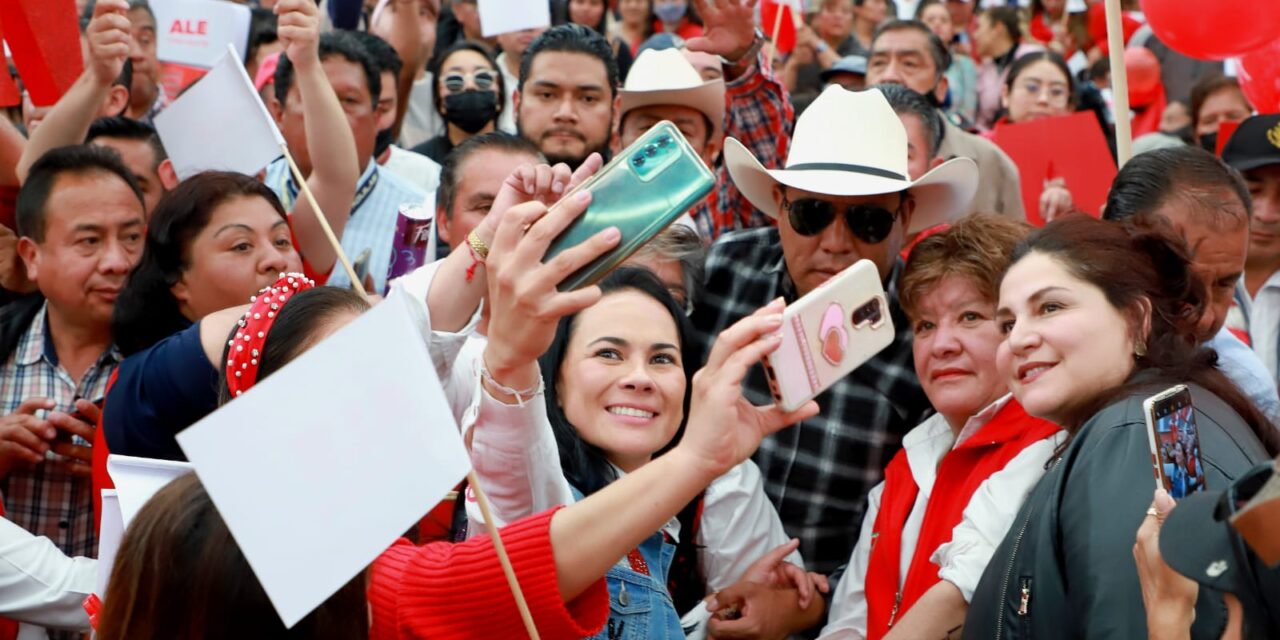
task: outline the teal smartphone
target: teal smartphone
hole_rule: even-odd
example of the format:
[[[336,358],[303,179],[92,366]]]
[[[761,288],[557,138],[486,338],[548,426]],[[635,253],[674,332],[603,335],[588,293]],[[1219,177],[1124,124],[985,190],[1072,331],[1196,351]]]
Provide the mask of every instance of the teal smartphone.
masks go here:
[[[553,241],[545,255],[544,261],[588,239],[600,231],[612,226],[620,230],[621,238],[617,247],[566,278],[558,287],[562,292],[592,285],[628,258],[706,196],[714,186],[715,177],[675,125],[668,121],[661,121],[574,190],[583,189],[591,190],[592,200],[587,210]]]

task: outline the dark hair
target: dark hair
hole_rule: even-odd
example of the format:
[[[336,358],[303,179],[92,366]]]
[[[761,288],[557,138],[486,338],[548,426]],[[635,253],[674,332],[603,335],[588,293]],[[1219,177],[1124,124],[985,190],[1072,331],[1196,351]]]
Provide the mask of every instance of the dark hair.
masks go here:
[[[261,47],[278,41],[278,33],[277,28],[278,20],[273,11],[255,7],[251,9],[250,33],[245,58],[246,63],[253,61]]]
[[[945,4],[943,0],[921,0],[917,6],[913,15],[914,20],[923,22],[922,17],[924,12],[928,7],[936,5],[945,7]],[[948,12],[948,20],[950,15]]]
[[[943,140],[944,128],[941,118],[933,104],[923,95],[903,85],[895,83],[882,83],[875,86],[885,97],[898,115],[914,115],[919,118],[927,133],[929,146],[927,150],[930,158],[936,156]]]
[[[596,0],[601,4],[602,8],[601,16],[597,24],[591,25],[583,25],[591,28],[601,34],[605,34],[606,30],[607,20],[610,12],[608,0]],[[652,10],[652,0],[650,0],[651,6],[651,12]],[[573,23],[570,17],[570,22],[574,24],[580,24],[578,23]]]
[[[86,175],[92,173],[105,173],[120,178],[136,196],[145,211],[145,202],[141,191],[132,173],[124,164],[119,154],[113,149],[98,145],[70,145],[50,150],[33,163],[17,197],[15,218],[18,236],[29,237],[39,243],[44,241],[47,202],[59,177],[64,174]]]
[[[1026,53],[1020,56],[1013,61],[1008,70],[1005,79],[1005,88],[1012,93],[1014,84],[1019,76],[1030,66],[1043,61],[1047,61],[1054,65],[1066,78],[1068,89],[1068,107],[1073,108],[1076,104],[1078,99],[1075,78],[1062,56],[1056,52],[1048,49]]]
[[[209,640],[237,640],[243,638],[293,638],[311,640],[363,639],[368,637],[366,577],[363,571],[290,629],[286,628],[199,478],[193,473],[180,477],[157,492],[138,513],[125,534],[115,559],[96,637],[105,640],[156,640],[174,638]]]
[[[280,307],[265,339],[259,361],[257,379],[258,383],[296,358],[316,343],[315,334],[336,316],[345,313],[359,314],[368,310],[371,305],[351,289],[321,286],[298,292]],[[220,367],[219,404],[225,404],[232,398],[227,386],[225,367]],[[240,328],[235,326],[227,337],[229,341]],[[229,356],[225,348],[220,362],[225,363]]]
[[[498,113],[500,114],[505,105],[505,78],[492,51],[484,44],[466,40],[461,40],[448,47],[431,61],[429,70],[432,74],[435,83],[432,87],[433,104],[437,112],[443,116],[445,111],[443,97],[438,89],[443,80],[441,71],[445,63],[451,56],[460,51],[471,51],[482,55],[496,73],[496,82],[494,90],[497,94]]]
[[[1190,112],[1193,130],[1199,127],[1200,113],[1208,99],[1213,95],[1227,89],[1231,89],[1240,95],[1241,99],[1245,104],[1249,105],[1248,99],[1244,96],[1237,77],[1225,76],[1219,71],[1214,71],[1201,78],[1192,88],[1190,94]]]
[[[361,67],[366,78],[367,87],[372,98],[372,106],[376,108],[381,91],[381,81],[379,69],[366,49],[351,32],[338,30],[321,34],[318,45],[318,54],[321,61],[334,56],[340,56],[344,59]],[[282,52],[279,59],[274,78],[274,95],[283,106],[289,91],[293,86],[295,73],[291,62],[286,54]]]
[[[988,19],[991,26],[1002,25],[1011,40],[1016,45],[1022,40],[1022,34],[1020,14],[1018,7],[1002,6],[997,6],[988,9],[981,14]]]
[[[112,332],[117,346],[125,356],[138,352],[181,330],[194,320],[183,316],[171,289],[190,266],[192,242],[209,224],[214,210],[229,200],[240,197],[259,197],[267,201],[283,219],[287,219],[283,207],[273,192],[254,177],[232,172],[206,171],[184,180],[158,202],[148,223],[145,245],[141,258],[120,292],[112,317]],[[245,291],[245,303],[256,291]]]
[[[574,24],[563,24],[548,29],[531,42],[520,62],[518,89],[522,91],[529,76],[534,58],[541,53],[553,52],[579,53],[594,57],[605,66],[607,84],[610,91],[610,99],[615,95],[619,84],[619,72],[616,59],[608,42],[601,34],[586,26]]]
[[[871,43],[871,48],[874,52],[875,44],[883,34],[896,31],[911,30],[918,32],[926,37],[930,56],[933,60],[936,68],[936,77],[941,78],[950,66],[952,61],[952,56],[949,49],[929,27],[919,20],[891,19],[881,24],[874,32]]]
[[[1136,156],[1123,166],[1111,184],[1104,211],[1104,218],[1111,220],[1135,219],[1146,221],[1168,202],[1177,202],[1191,219],[1217,229],[1235,229],[1240,224],[1248,224],[1252,211],[1251,201],[1247,186],[1239,172],[1206,150],[1188,145],[1154,150]],[[1236,210],[1234,199],[1243,207]]]
[[[1106,390],[1092,398],[1084,398],[1071,410],[1062,425],[1073,437],[1088,419],[1112,403],[1151,387],[1193,382],[1218,396],[1246,421],[1273,457],[1278,451],[1275,427],[1217,367],[1217,353],[1198,344],[1196,325],[1206,306],[1205,284],[1190,270],[1190,253],[1184,240],[1164,220],[1154,220],[1149,224],[1116,223],[1079,215],[1058,219],[1033,232],[1014,251],[1009,268],[1034,252],[1050,257],[1074,277],[1100,289],[1110,305],[1128,319],[1132,335],[1146,345],[1146,354],[1136,360],[1134,371],[1123,384]],[[1144,302],[1150,305],[1150,331],[1144,332],[1138,310]]]
[[[561,407],[557,386],[560,369],[576,326],[577,314],[572,314],[561,319],[551,346],[539,360],[545,380],[547,413],[557,440],[561,465],[570,484],[585,495],[591,495],[615,480],[617,476],[604,451],[582,439],[574,425],[570,424]],[[686,377],[690,380],[697,366],[688,359],[692,352],[689,346],[690,329],[684,311],[660,280],[646,268],[622,267],[611,272],[599,285],[604,295],[621,291],[635,291],[651,297],[665,307],[677,327]],[[692,387],[691,382],[687,387],[683,403],[684,416],[687,420]],[[685,423],[683,418],[676,435],[668,446],[674,446],[683,433]]]
[[[96,119],[91,125],[86,136],[86,143],[91,143],[101,137],[125,139],[149,143],[155,158],[151,168],[155,170],[168,156],[156,129],[146,122],[121,116],[114,116]]]
[[[394,78],[398,78],[403,68],[403,62],[395,48],[382,38],[372,33],[365,31],[350,31],[350,35],[360,43],[372,59],[380,73],[391,73]]]
[[[449,152],[442,163],[439,185],[437,189],[436,201],[442,209],[446,218],[452,220],[452,211],[461,169],[465,162],[472,154],[486,150],[499,151],[514,155],[524,154],[543,162],[543,156],[534,144],[524,138],[501,131],[491,132],[469,137]]]

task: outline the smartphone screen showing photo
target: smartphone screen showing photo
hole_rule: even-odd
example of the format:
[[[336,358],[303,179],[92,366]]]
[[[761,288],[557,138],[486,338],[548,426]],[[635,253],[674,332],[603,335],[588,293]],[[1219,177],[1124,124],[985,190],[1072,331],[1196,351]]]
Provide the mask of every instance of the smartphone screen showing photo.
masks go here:
[[[1194,409],[1189,390],[1184,386],[1179,386],[1148,400],[1148,422],[1152,429],[1153,462],[1157,465],[1157,476],[1172,498],[1178,499],[1204,489],[1204,474]]]

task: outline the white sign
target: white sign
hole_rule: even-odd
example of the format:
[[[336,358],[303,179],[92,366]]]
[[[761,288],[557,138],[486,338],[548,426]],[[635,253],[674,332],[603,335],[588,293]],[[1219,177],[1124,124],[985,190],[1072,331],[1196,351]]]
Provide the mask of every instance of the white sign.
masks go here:
[[[223,0],[169,0],[150,3],[156,19],[157,56],[162,61],[210,69],[220,60],[228,45],[232,45],[243,60],[247,48],[251,21],[251,11],[248,6]]]
[[[177,478],[193,471],[193,466],[185,462],[126,456],[115,454],[109,454],[107,462],[107,470],[116,489],[123,526],[127,527],[134,517],[154,494]]]
[[[95,593],[105,602],[107,588],[117,551],[123,538],[124,528],[116,490],[110,489],[102,489],[101,516],[97,562],[97,579]]]
[[[543,0],[478,0],[478,7],[483,37],[488,37],[531,28],[550,27],[550,5]]]
[[[286,626],[292,626],[372,562],[455,486],[469,468],[469,460],[406,294],[397,286],[390,297],[211,415],[181,433],[177,439]]]
[[[228,170],[252,175],[281,155],[284,140],[249,79],[238,55],[229,44],[223,57],[209,72],[154,118],[155,127],[180,180],[205,170]]]

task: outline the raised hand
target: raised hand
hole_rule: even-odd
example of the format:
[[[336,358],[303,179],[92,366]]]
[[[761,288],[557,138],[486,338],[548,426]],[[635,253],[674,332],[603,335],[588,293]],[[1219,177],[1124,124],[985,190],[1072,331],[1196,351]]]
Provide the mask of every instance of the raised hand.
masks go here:
[[[755,10],[756,0],[695,0],[696,9],[703,22],[704,30],[702,36],[689,39],[685,46],[691,51],[698,51],[720,56],[732,62],[738,62],[752,46],[756,31]]]
[[[741,384],[751,367],[781,345],[781,334],[783,303],[779,298],[720,333],[703,368],[694,375],[691,407],[685,434],[676,449],[690,454],[689,459],[708,466],[708,470],[716,475],[722,474],[751,455],[764,437],[785,427],[817,414],[818,406],[812,400],[790,414],[773,404],[759,407],[751,404],[742,394]]]
[[[520,204],[536,201],[549,206],[557,201],[599,170],[604,163],[599,153],[592,153],[576,171],[572,171],[562,162],[554,166],[526,164],[520,166],[506,178],[483,221],[475,228],[475,232],[482,241],[490,243],[505,213]]]
[[[544,263],[543,258],[550,243],[574,220],[586,211],[591,199],[590,192],[583,190],[564,200],[552,210],[538,200],[523,203],[504,213],[495,233],[487,261],[489,322],[484,361],[493,378],[505,386],[521,389],[533,386],[537,378],[536,359],[551,345],[559,319],[594,304],[602,294],[596,286],[562,293],[556,287],[563,279],[614,247],[621,237],[618,228],[611,227]]]
[[[273,9],[278,18],[277,29],[278,37],[290,62],[296,67],[303,68],[311,64],[319,64],[318,46],[320,26],[317,4],[312,0],[280,0]]]
[[[96,81],[103,86],[111,85],[121,73],[125,63],[129,58],[132,40],[130,29],[131,25],[127,15],[129,4],[126,0],[99,0],[94,6],[93,15],[85,31],[89,54],[88,67]]]

